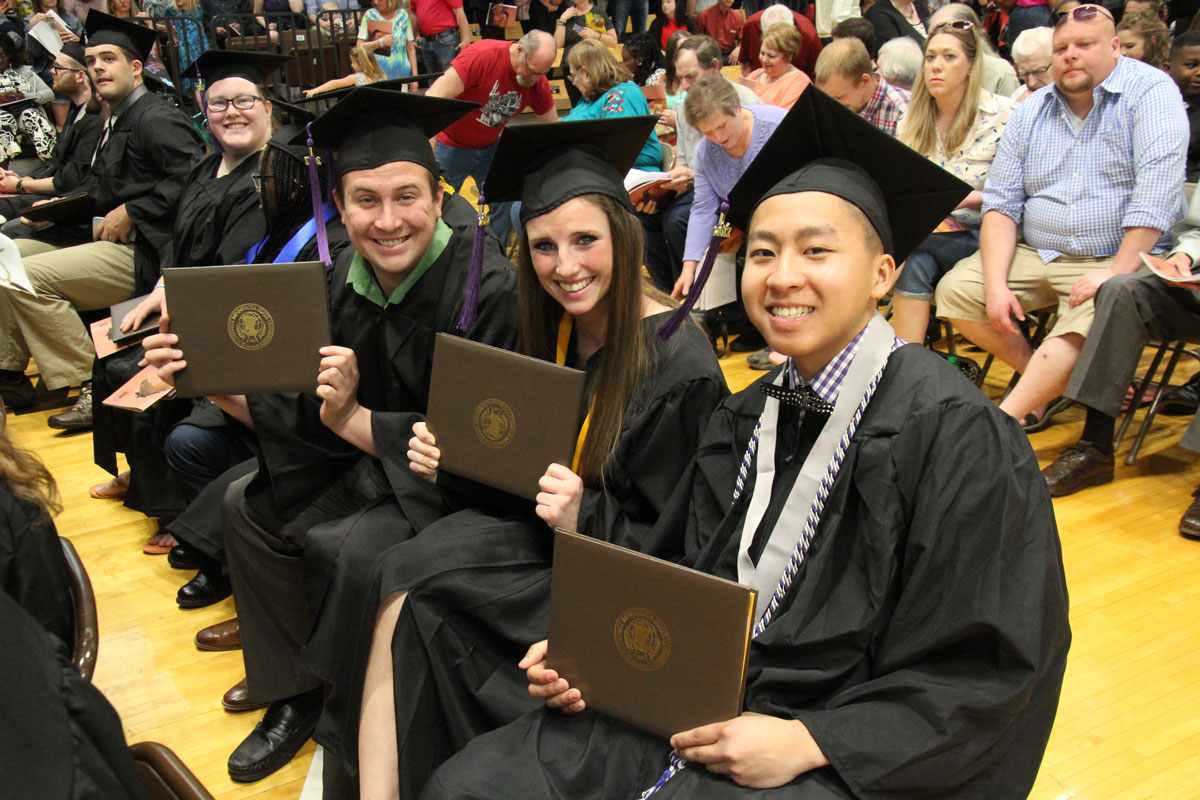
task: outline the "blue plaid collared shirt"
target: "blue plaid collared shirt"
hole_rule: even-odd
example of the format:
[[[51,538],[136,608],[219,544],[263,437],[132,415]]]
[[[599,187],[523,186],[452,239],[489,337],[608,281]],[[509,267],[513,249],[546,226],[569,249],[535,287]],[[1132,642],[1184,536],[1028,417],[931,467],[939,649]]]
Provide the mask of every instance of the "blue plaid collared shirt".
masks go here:
[[[811,382],[806,381],[796,368],[791,360],[788,361],[788,380],[791,388],[798,388],[807,384],[824,400],[834,406],[840,394],[841,387],[852,363],[860,348],[861,343],[866,331],[865,326],[853,340],[816,374]],[[906,343],[902,339],[895,338],[892,345],[892,351]]]
[[[1171,227],[1187,213],[1183,186],[1189,126],[1178,88],[1164,71],[1121,56],[1111,74],[1093,90],[1095,105],[1076,133],[1066,104],[1055,85],[1040,89],[1014,111],[1004,132],[983,191],[983,211],[1000,211],[1020,225],[1025,242],[1037,249],[1046,264],[1063,254],[1088,257],[1110,257],[1117,252],[1126,228],[1149,227],[1163,232],[1155,251],[1169,247]]]

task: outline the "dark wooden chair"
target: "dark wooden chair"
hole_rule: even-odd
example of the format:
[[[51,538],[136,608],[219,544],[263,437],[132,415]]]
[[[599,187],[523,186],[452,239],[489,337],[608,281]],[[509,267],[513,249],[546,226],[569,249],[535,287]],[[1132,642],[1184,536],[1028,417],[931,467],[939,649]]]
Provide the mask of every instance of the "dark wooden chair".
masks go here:
[[[98,648],[98,619],[96,602],[94,592],[86,570],[75,548],[67,538],[60,537],[61,546],[72,578],[71,590],[75,613],[75,633],[72,654],[72,663],[85,680],[91,681],[95,668]]]
[[[164,745],[154,742],[141,742],[130,746],[129,750],[151,800],[215,800],[213,796],[175,753]]]

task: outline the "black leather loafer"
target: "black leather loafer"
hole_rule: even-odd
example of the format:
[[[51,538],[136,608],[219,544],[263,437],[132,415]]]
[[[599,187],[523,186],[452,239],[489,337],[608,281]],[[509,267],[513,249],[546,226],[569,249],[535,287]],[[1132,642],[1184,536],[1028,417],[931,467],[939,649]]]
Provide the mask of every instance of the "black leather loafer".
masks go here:
[[[195,551],[186,544],[180,543],[173,547],[167,555],[168,564],[173,568],[181,570],[200,570],[202,566],[201,562],[196,556]]]
[[[322,693],[319,689],[299,696],[271,703],[263,717],[250,734],[235,750],[228,760],[228,769],[231,779],[240,783],[255,782],[270,775],[288,763],[314,732],[322,707]]]
[[[221,601],[231,595],[231,585],[228,577],[213,577],[201,571],[190,581],[179,589],[177,595],[177,604],[183,608],[197,608],[209,606]]]

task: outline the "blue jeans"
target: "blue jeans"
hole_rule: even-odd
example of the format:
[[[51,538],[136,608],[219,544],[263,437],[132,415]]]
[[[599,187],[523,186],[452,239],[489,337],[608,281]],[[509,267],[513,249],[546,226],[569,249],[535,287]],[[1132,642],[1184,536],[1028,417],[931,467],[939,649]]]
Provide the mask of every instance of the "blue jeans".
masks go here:
[[[446,71],[457,54],[457,46],[460,41],[460,34],[457,28],[448,28],[432,36],[424,37],[421,55],[421,70],[426,73],[434,73]]]
[[[894,286],[895,294],[919,300],[932,301],[937,283],[955,264],[977,252],[979,248],[979,229],[930,234],[907,259]]]
[[[673,288],[682,268],[682,258],[689,218],[694,196],[691,190],[679,195],[667,206],[659,209],[653,215],[640,212],[635,214],[641,223],[645,234],[645,261],[647,270],[656,286],[669,293]]]
[[[649,0],[610,0],[609,9],[619,41],[624,42],[627,37],[625,30],[627,21],[632,15],[632,33],[644,33],[647,29],[647,20],[649,12]]]
[[[1047,4],[1032,6],[1017,6],[1013,8],[1009,15],[1006,40],[1007,44],[1010,49],[1020,33],[1030,28],[1049,26],[1051,12]]]
[[[251,457],[253,453],[230,427],[202,427],[186,423],[181,423],[172,428],[164,443],[164,457],[179,479],[189,500],[194,499],[207,485],[233,466]]]
[[[439,141],[435,148],[435,156],[442,170],[447,183],[457,192],[461,191],[461,187],[468,175],[472,177],[481,189],[497,147],[498,142],[479,150],[469,150],[446,145]],[[489,204],[490,220],[489,229],[501,243],[505,243],[511,228],[508,203]]]

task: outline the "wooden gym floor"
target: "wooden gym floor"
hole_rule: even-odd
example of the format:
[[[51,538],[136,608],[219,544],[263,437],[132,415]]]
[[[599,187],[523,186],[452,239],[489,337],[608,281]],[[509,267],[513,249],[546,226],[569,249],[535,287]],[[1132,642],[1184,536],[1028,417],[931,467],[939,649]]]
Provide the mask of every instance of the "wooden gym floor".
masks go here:
[[[1133,433],[1119,452],[1116,482],[1054,501],[1071,595],[1074,641],[1056,725],[1032,797],[1041,800],[1068,798],[1184,798],[1200,796],[1200,695],[1191,682],[1200,678],[1200,543],[1181,538],[1176,527],[1200,478],[1200,459],[1176,446],[1188,418],[1159,417],[1135,467],[1125,467],[1121,460]],[[58,434],[45,426],[47,412],[8,417],[9,430],[20,444],[39,453],[59,481],[65,509],[57,519],[59,532],[73,540],[89,572],[97,596],[100,619],[99,659],[94,681],[121,714],[128,741],[156,740],[174,749],[217,798],[298,799],[314,748],[310,742],[289,766],[255,785],[232,784],[224,768],[228,755],[253,726],[262,712],[234,715],[221,710],[220,695],[243,676],[240,652],[205,653],[195,650],[191,639],[198,629],[234,615],[232,599],[206,609],[184,611],[175,606],[175,592],[191,575],[169,568],[165,558],[142,555],[141,546],[154,530],[154,523],[116,502],[89,499],[87,488],[109,477],[92,463],[91,434]],[[1072,408],[1051,428],[1030,438],[1043,466],[1080,434],[1083,413]],[[759,375],[746,368],[743,354],[731,354],[721,360],[732,389],[739,389]],[[985,391],[998,399],[1010,374],[1002,364],[989,376]],[[1186,359],[1173,383],[1196,370],[1196,361]]]

